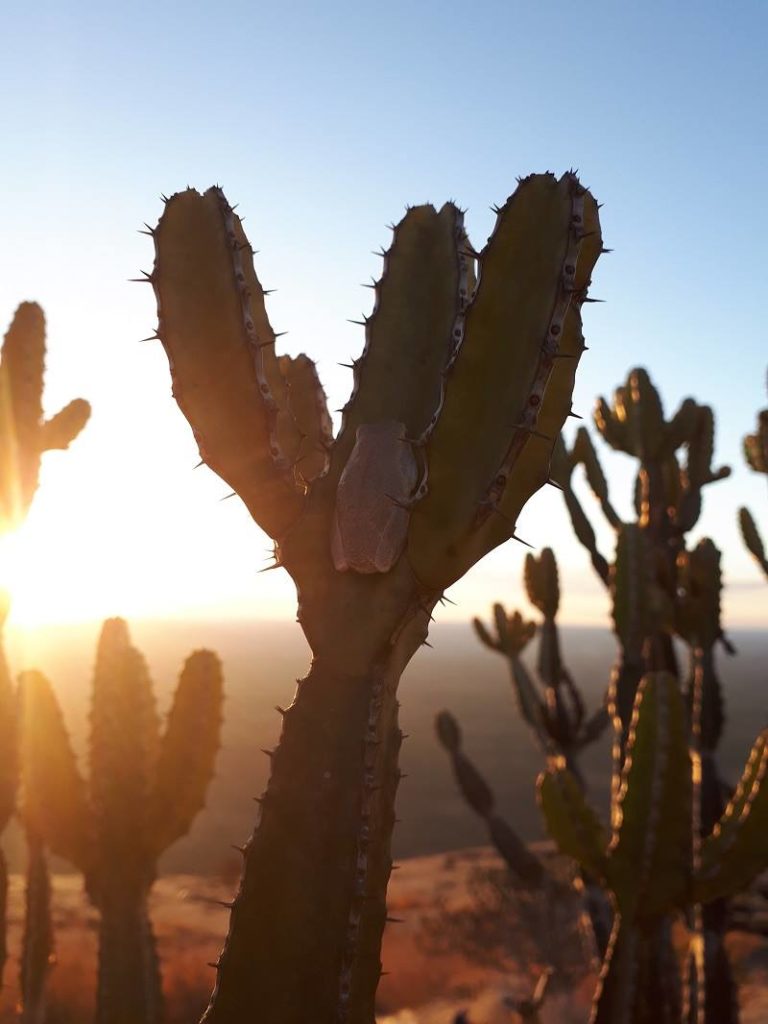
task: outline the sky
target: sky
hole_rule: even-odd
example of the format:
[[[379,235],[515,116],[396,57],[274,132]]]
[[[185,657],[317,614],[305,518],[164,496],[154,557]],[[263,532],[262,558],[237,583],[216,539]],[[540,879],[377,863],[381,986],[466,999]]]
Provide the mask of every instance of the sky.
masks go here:
[[[47,412],[80,395],[90,399],[93,419],[69,452],[46,455],[40,489],[25,528],[0,551],[17,624],[127,617],[292,618],[294,589],[284,573],[257,574],[271,546],[224,483],[198,463],[191,432],[172,399],[167,361],[158,343],[138,343],[156,326],[152,289],[127,281],[152,265],[152,241],[137,231],[162,213],[160,194],[219,183],[244,217],[262,283],[276,291],[267,308],[286,352],[305,351],[316,360],[333,409],[345,403],[351,374],[337,365],[360,351],[363,330],[347,321],[370,311],[371,293],[358,286],[381,271],[373,250],[390,241],[386,224],[401,219],[406,203],[457,201],[466,209],[471,240],[481,248],[493,224],[490,206],[511,194],[518,174],[575,167],[600,202],[604,242],[614,250],[596,266],[592,294],[606,301],[584,310],[588,351],[579,368],[573,407],[589,418],[596,394],[609,395],[635,365],[647,366],[670,412],[688,394],[713,405],[718,419],[717,462],[731,464],[733,476],[706,491],[704,515],[691,539],[710,533],[724,550],[727,622],[734,627],[764,624],[764,581],[743,550],[735,521],[737,506],[747,503],[768,532],[765,480],[743,466],[740,441],[766,403],[765,272],[768,66],[765,61],[768,9],[764,3],[540,3],[450,2],[329,3],[139,2],[123,5],[70,2],[6,3],[0,15],[0,322],[4,331],[18,302],[33,298],[45,307],[48,325]],[[562,566],[564,623],[605,622],[608,603],[572,533],[558,493],[547,487],[524,508],[517,532],[536,547],[552,545]],[[483,614],[494,599],[525,607],[520,581],[524,549],[513,543],[491,554],[452,589],[447,618]],[[601,446],[615,504],[630,517],[631,463]],[[602,528],[599,537],[610,555],[613,535]]]

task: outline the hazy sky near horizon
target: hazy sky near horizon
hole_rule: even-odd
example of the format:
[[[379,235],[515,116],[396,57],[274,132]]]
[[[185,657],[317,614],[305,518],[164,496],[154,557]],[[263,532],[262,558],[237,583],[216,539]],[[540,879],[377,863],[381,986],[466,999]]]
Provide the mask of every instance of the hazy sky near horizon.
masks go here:
[[[189,429],[171,398],[167,361],[158,343],[137,343],[155,328],[152,290],[127,281],[152,267],[152,242],[136,230],[161,215],[160,194],[219,182],[245,219],[261,280],[276,291],[267,308],[287,352],[306,351],[316,359],[333,409],[344,404],[350,373],[336,365],[360,351],[362,330],[346,321],[370,310],[371,293],[358,287],[381,269],[371,251],[389,242],[387,223],[401,218],[406,203],[455,199],[465,208],[472,241],[479,249],[493,224],[489,204],[505,200],[519,174],[576,167],[601,203],[605,243],[615,251],[598,262],[592,293],[607,302],[585,310],[588,351],[579,368],[574,407],[588,417],[596,394],[609,394],[635,364],[649,367],[669,410],[688,394],[714,405],[718,423],[717,461],[732,464],[734,476],[708,490],[697,536],[709,532],[723,548],[729,618],[733,626],[764,623],[764,582],[743,551],[734,519],[738,505],[747,502],[768,530],[765,481],[744,468],[739,445],[766,401],[765,252],[768,212],[764,182],[768,160],[768,7],[763,3],[492,3],[353,3],[137,2],[120,5],[73,2],[6,4],[1,15],[0,324],[6,326],[18,301],[36,298],[46,310],[50,332],[46,405],[50,413],[78,394],[93,402],[93,420],[69,453],[49,455],[32,514],[6,563],[18,580],[14,613],[20,622],[126,615],[293,616],[293,586],[280,572],[257,576],[270,545],[235,499],[219,502],[229,489],[205,468],[193,471],[198,456]],[[564,575],[564,621],[589,622],[603,617],[607,606],[553,488],[546,488],[523,511],[518,532],[533,544],[554,546]],[[520,604],[521,546],[507,544],[452,589],[454,618],[482,612],[494,598]],[[604,461],[618,506],[629,514],[629,460],[606,451]]]

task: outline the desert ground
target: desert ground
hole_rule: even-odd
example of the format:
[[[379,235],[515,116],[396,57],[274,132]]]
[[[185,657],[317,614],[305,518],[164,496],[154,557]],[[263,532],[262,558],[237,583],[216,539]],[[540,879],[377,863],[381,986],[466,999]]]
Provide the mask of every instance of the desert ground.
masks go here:
[[[546,962],[557,962],[543,1014],[544,1024],[585,1024],[595,977],[575,908],[543,906],[509,890],[502,867],[494,852],[485,847],[404,860],[393,875],[389,893],[390,913],[403,921],[387,926],[382,957],[386,974],[381,981],[378,1000],[378,1024],[452,1024],[458,1011],[465,1011],[470,1024],[511,1024],[522,1019],[513,1007],[516,1000],[527,997]],[[215,960],[226,930],[227,912],[215,901],[230,898],[237,879],[205,878],[195,875],[163,876],[155,885],[150,903],[162,960],[168,1024],[192,1024],[205,1007],[214,973],[208,963]],[[48,1024],[82,1024],[92,1019],[96,964],[97,917],[84,899],[79,875],[54,875],[53,911],[57,946],[49,981]],[[768,1018],[768,942],[761,937],[733,931],[728,940],[741,988],[742,1024],[764,1024]],[[24,877],[12,875],[9,911],[9,957],[0,1012],[2,1024],[16,1019],[18,962],[23,914]],[[537,844],[543,856],[552,857],[546,844]]]

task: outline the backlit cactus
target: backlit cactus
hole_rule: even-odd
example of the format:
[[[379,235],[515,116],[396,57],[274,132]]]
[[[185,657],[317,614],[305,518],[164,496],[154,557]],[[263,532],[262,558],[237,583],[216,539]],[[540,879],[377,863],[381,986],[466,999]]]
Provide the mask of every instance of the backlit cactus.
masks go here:
[[[0,355],[0,534],[5,534],[20,526],[28,512],[38,486],[41,457],[46,450],[66,449],[83,428],[90,415],[90,405],[82,399],[76,399],[47,421],[43,414],[43,394],[46,339],[44,313],[37,303],[25,302],[20,305],[4,338]],[[22,962],[22,995],[34,993],[30,1000],[24,999],[23,1013],[32,1021],[44,1003],[44,981],[47,968],[47,953],[43,959],[46,966],[28,971],[30,962],[39,963],[38,953],[48,940],[38,940],[43,933],[50,935],[50,921],[46,925],[47,902],[39,896],[48,884],[43,851],[35,839],[29,851],[28,906]],[[11,598],[5,590],[0,568],[0,833],[4,830],[15,810],[19,766],[15,688],[6,662],[2,638]],[[7,868],[4,853],[0,849],[0,978],[6,959]]]
[[[395,230],[365,329],[363,354],[352,363],[354,386],[335,440],[314,367],[306,357],[279,357],[242,225],[219,188],[172,196],[155,230],[155,269],[145,277],[154,287],[158,308],[157,335],[169,356],[175,397],[191,426],[203,460],[238,493],[256,521],[275,540],[276,563],[288,569],[298,588],[300,621],[314,655],[312,669],[286,713],[258,826],[246,850],[244,871],[206,1020],[219,1024],[256,1016],[266,1024],[372,1022],[388,881],[400,737],[395,692],[402,670],[426,635],[430,612],[446,588],[492,548],[512,537],[521,506],[548,478],[552,444],[569,412],[575,370],[584,347],[580,310],[602,244],[596,202],[571,173],[527,177],[499,211],[493,234],[480,254],[471,249],[456,205],[411,207]]]
[[[47,450],[67,448],[83,428],[90,415],[90,405],[82,399],[75,399],[50,419],[44,419],[42,403],[45,349],[45,320],[40,306],[26,301],[19,306],[4,339],[0,361],[0,533],[19,526],[28,511],[38,485],[41,456]]]
[[[88,782],[80,774],[55,695],[46,678],[37,672],[23,672],[20,682],[23,817],[32,831],[44,839],[49,848],[75,865],[84,874],[88,895],[100,913],[97,1021],[101,1024],[154,1024],[161,1019],[162,994],[155,942],[147,909],[147,897],[156,875],[158,858],[173,841],[187,832],[203,803],[219,744],[223,679],[218,658],[209,651],[197,651],[186,659],[165,727],[161,732],[151,681],[143,657],[131,644],[124,620],[110,619],[104,623],[97,650],[90,721]]]
[[[703,488],[728,476],[728,468],[713,469],[714,421],[711,409],[687,398],[668,421],[657,392],[644,369],[630,372],[626,384],[616,390],[612,406],[600,398],[595,409],[595,424],[609,445],[636,458],[639,464],[635,487],[636,522],[622,522],[610,503],[604,477],[587,431],[581,428],[570,451],[559,444],[552,473],[561,484],[576,535],[589,552],[593,567],[612,595],[614,628],[620,651],[611,681],[610,704],[617,731],[614,749],[614,787],[619,787],[638,684],[646,673],[664,671],[676,679],[680,694],[688,697],[689,716],[698,722],[697,751],[699,782],[696,788],[696,842],[709,834],[722,813],[725,784],[720,778],[714,753],[723,725],[723,698],[714,660],[718,643],[732,651],[720,625],[720,554],[710,540],[703,540],[691,552],[686,549],[686,533],[695,526],[701,511]],[[675,1017],[681,1005],[700,1005],[705,1024],[734,1024],[738,1019],[732,980],[723,943],[728,911],[722,899],[690,911],[702,948],[706,947],[705,980],[692,969],[683,992],[676,996],[667,964],[673,960],[672,951],[657,964],[654,984],[658,983],[659,1013]],[[598,550],[594,532],[573,489],[572,473],[582,463],[587,480],[617,537],[616,554],[612,564]],[[673,643],[676,634],[689,646],[691,667],[686,681],[682,680]],[[662,926],[654,941],[662,944],[668,941],[669,924]]]
[[[560,595],[557,564],[553,551],[545,547],[539,556],[528,554],[525,561],[524,582],[529,600],[543,615],[539,638],[538,681],[534,680],[519,655],[537,630],[534,623],[526,623],[518,611],[509,616],[501,604],[494,605],[494,626],[489,629],[478,619],[472,620],[476,633],[483,644],[506,658],[521,717],[527,722],[543,754],[561,759],[582,786],[577,757],[582,748],[600,737],[609,723],[607,708],[602,707],[588,717],[581,694],[562,660],[556,619]],[[487,815],[471,795],[479,784],[488,795],[486,802],[491,808],[494,802],[490,789],[474,765],[460,749],[460,732],[451,715],[444,710],[436,719],[437,737],[450,756],[455,777],[463,796],[475,812],[486,818],[491,839],[514,874],[526,885],[539,886],[543,885],[544,870],[537,858],[538,872],[527,863],[525,845],[510,826],[495,813]],[[605,951],[610,931],[610,914],[606,903],[593,878],[585,873],[578,884],[583,887],[593,935],[593,947],[601,954]],[[452,742],[452,734],[459,738]]]
[[[681,1020],[675,962],[665,961],[669,946],[663,937],[670,915],[696,903],[707,903],[735,895],[768,864],[768,785],[764,781],[768,762],[766,733],[756,743],[736,793],[709,836],[699,843],[695,826],[696,792],[699,776],[691,760],[699,755],[689,747],[689,720],[676,677],[667,672],[646,674],[637,692],[621,775],[613,789],[610,833],[586,803],[579,786],[561,762],[553,762],[539,778],[539,799],[550,833],[563,851],[600,879],[612,895],[616,915],[610,948],[605,959],[591,1017],[592,1024],[634,1023],[653,1019],[670,1022]],[[715,952],[704,934],[699,937],[707,958]],[[689,997],[696,1021],[704,1003]],[[702,976],[697,983],[703,992],[706,982]]]
[[[768,474],[768,408],[758,413],[758,421],[755,433],[744,437],[744,454],[747,462],[754,472]],[[768,578],[768,559],[762,537],[753,517],[747,508],[743,507],[739,509],[739,523],[745,545],[750,553]]]

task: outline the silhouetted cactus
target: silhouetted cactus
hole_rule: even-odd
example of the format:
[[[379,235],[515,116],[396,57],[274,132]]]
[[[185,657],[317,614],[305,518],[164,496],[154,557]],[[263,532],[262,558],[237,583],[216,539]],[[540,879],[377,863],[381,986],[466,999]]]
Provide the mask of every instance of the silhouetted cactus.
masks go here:
[[[83,428],[90,415],[90,405],[82,399],[76,399],[47,421],[43,416],[43,394],[46,341],[44,316],[39,304],[27,302],[20,305],[4,338],[0,355],[0,534],[5,534],[21,526],[37,490],[42,453],[54,449],[66,449]],[[3,588],[4,581],[0,575],[0,834],[4,830],[15,810],[19,768],[15,690],[4,655],[3,634],[11,597]],[[43,1001],[44,970],[26,973],[30,961],[28,954],[37,962],[36,951],[46,944],[38,941],[43,932],[50,935],[50,921],[44,923],[48,903],[38,897],[48,885],[43,852],[34,840],[29,850],[28,907],[22,957],[22,976],[35,978],[30,1021],[35,1020]],[[4,854],[0,849],[0,980],[7,955],[6,940],[7,868]]]
[[[47,450],[66,449],[83,428],[90,415],[90,405],[82,399],[76,399],[48,420],[44,420],[42,403],[45,350],[45,319],[39,304],[26,302],[19,306],[4,339],[0,361],[0,533],[19,526],[26,515],[38,485],[41,456]]]
[[[195,651],[184,664],[165,729],[162,734],[151,683],[142,654],[131,646],[126,624],[120,618],[105,621],[97,649],[90,720],[88,783],[80,775],[56,698],[47,680],[38,672],[25,672],[20,679],[24,819],[54,852],[66,858],[83,872],[89,897],[100,912],[97,1020],[100,1024],[157,1024],[161,1014],[161,983],[153,933],[146,903],[162,851],[189,829],[204,800],[219,743],[223,678],[218,657],[209,651]]]
[[[610,704],[618,729],[615,747],[614,786],[619,784],[636,692],[640,679],[648,672],[665,671],[677,678],[681,693],[688,692],[689,713],[693,713],[694,667],[700,666],[700,739],[701,787],[697,791],[697,827],[705,837],[723,812],[725,785],[719,776],[714,753],[723,723],[723,700],[715,666],[715,649],[718,642],[733,652],[720,626],[720,554],[710,540],[701,541],[693,551],[686,551],[685,535],[696,523],[701,512],[703,487],[729,475],[728,468],[713,469],[714,421],[711,409],[687,398],[670,420],[666,421],[659,396],[644,369],[631,371],[625,385],[616,390],[612,406],[600,398],[595,409],[595,425],[609,445],[639,460],[635,491],[636,522],[622,522],[611,505],[605,479],[587,431],[581,427],[570,452],[561,442],[553,462],[553,476],[561,483],[576,535],[587,549],[596,572],[612,594],[614,627],[620,654],[611,679]],[[706,942],[706,1024],[731,1024],[738,1020],[733,984],[723,945],[728,910],[723,902],[715,902],[692,914],[700,920],[702,947]],[[592,528],[570,483],[573,470],[582,463],[588,481],[617,537],[616,553],[612,565],[598,550]],[[657,964],[654,984],[660,986],[658,1013],[677,1020],[684,996],[675,992],[674,975],[666,966],[673,961],[671,950]],[[689,646],[691,667],[687,682],[681,682],[673,642],[676,634]],[[655,939],[657,952],[667,940],[667,925]]]
[[[578,751],[601,735],[610,720],[605,706],[588,718],[582,697],[562,660],[556,619],[560,595],[557,564],[553,551],[545,547],[539,556],[528,554],[525,562],[524,581],[529,601],[542,613],[543,621],[540,627],[538,661],[538,686],[519,657],[536,630],[535,623],[526,623],[518,611],[509,616],[501,604],[494,604],[494,629],[487,627],[478,618],[472,621],[481,643],[507,658],[520,713],[531,729],[544,755],[561,757],[574,775],[581,780],[577,764]],[[533,872],[527,861],[534,856],[509,824],[494,814],[486,819],[492,840],[514,874],[522,882],[537,887],[542,887],[545,870],[538,858],[534,858],[539,870]],[[436,722],[438,737],[451,757],[455,776],[464,797],[476,813],[483,814],[471,797],[465,778],[480,779],[492,802],[491,790],[457,745],[450,745],[445,723],[450,723],[458,736],[458,727],[447,711],[439,714]],[[601,955],[605,951],[610,931],[610,913],[604,899],[591,878],[585,873],[578,884],[583,884],[596,950]]]
[[[46,981],[53,960],[54,948],[54,938],[51,914],[51,886],[44,845],[39,836],[28,827],[25,831],[28,855],[27,878],[25,897],[25,921],[19,973],[20,1011],[22,1024],[44,1024],[46,1015]]]
[[[758,413],[758,420],[755,433],[744,437],[744,452],[745,458],[750,467],[756,472],[768,474],[768,408]],[[768,578],[768,560],[762,538],[753,517],[747,508],[743,507],[739,511],[739,522],[745,546]]]
[[[426,635],[430,612],[446,588],[492,548],[510,538],[523,503],[548,480],[552,444],[570,410],[574,374],[583,348],[580,308],[602,245],[596,203],[572,174],[527,177],[499,211],[494,232],[481,254],[470,248],[458,207],[413,206],[396,228],[365,328],[364,354],[352,363],[355,385],[334,441],[323,394],[310,360],[278,358],[248,240],[220,189],[181,192],[169,201],[153,236],[157,258],[151,275],[160,314],[157,333],[170,359],[175,398],[189,421],[204,461],[238,493],[255,519],[275,540],[275,558],[293,577],[299,593],[299,619],[314,655],[312,670],[286,712],[257,829],[246,850],[244,872],[207,1020],[216,1024],[257,1016],[265,1024],[372,1020],[388,879],[400,741],[395,690],[403,669]]]

